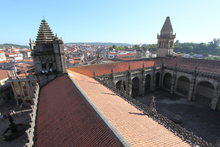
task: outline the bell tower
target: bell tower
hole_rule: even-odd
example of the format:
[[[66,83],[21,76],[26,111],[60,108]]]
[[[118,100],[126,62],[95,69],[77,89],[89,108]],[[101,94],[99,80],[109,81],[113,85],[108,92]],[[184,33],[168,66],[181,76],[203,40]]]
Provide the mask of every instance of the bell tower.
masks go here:
[[[30,43],[33,50],[32,49],[32,54],[34,62],[34,69],[35,73],[37,76],[41,86],[42,85],[43,85],[55,78],[59,75],[66,73],[66,66],[64,52],[64,45],[63,41],[56,36],[54,36],[54,35],[50,28],[45,19],[44,18],[41,22],[40,26],[34,46],[33,47],[33,43]]]
[[[169,16],[166,19],[164,24],[160,32],[160,36],[158,33],[157,37],[158,41],[157,45],[158,49],[158,55],[156,56],[160,57],[171,56],[173,55],[174,41],[174,40],[176,36],[176,34],[173,34],[173,30]]]

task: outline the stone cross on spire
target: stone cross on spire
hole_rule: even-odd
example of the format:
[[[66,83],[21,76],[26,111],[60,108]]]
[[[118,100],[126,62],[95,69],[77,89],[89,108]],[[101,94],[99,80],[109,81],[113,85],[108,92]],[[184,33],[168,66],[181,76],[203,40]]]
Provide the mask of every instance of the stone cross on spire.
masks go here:
[[[44,18],[41,22],[38,33],[36,41],[36,43],[40,43],[44,42],[42,43],[53,41],[54,37],[54,35],[50,28],[45,19]]]

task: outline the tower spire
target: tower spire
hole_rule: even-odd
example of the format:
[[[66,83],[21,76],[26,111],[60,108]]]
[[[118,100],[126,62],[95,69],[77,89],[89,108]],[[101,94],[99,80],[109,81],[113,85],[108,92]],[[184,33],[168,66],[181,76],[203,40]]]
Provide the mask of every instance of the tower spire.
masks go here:
[[[42,19],[39,29],[36,41],[36,43],[48,42],[53,41],[54,37],[54,35],[45,19]]]
[[[173,33],[173,29],[171,23],[170,18],[168,15],[161,30],[160,34],[163,35],[169,35]]]
[[[45,19],[44,18],[41,22],[38,33],[36,41],[34,45],[33,51],[32,54],[34,62],[34,65],[35,75],[37,75],[40,85],[43,85],[55,78],[59,75],[66,73],[65,53],[64,50],[64,44],[62,40],[55,37]]]
[[[167,17],[160,32],[161,33],[157,35],[158,43],[158,57],[173,56],[174,52],[173,51],[174,44],[174,40],[176,36],[176,34],[173,34],[173,29],[171,23],[170,18],[168,15]]]

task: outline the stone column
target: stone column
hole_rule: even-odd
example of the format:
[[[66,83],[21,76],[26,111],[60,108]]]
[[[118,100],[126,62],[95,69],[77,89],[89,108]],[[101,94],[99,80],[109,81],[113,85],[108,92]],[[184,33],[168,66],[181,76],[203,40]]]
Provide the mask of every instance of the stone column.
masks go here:
[[[130,98],[132,94],[132,84],[131,73],[132,72],[128,71],[128,76],[127,77],[128,81],[127,88],[127,97],[129,97]]]
[[[174,93],[175,83],[176,79],[175,74],[173,74],[171,84],[170,93],[173,94]]]
[[[111,70],[112,74],[112,86],[115,87],[115,77],[113,69]]]
[[[142,74],[142,75],[140,79],[141,80],[140,83],[140,96],[144,96],[145,90],[145,79],[146,81],[145,76],[145,72],[143,69]]]
[[[173,72],[172,79],[170,92],[171,94],[175,93],[176,86],[176,82],[177,68],[177,64]]]
[[[161,69],[160,76],[160,81],[159,82],[160,88],[163,88],[163,77],[164,69],[164,65],[162,64],[161,68],[160,71]]]
[[[152,72],[151,76],[152,74],[151,78],[151,82],[150,87],[151,91],[154,91],[156,86],[156,76],[155,67],[152,67]]]
[[[191,101],[192,101],[193,96],[195,92],[194,93],[195,86],[194,88],[195,84],[194,86],[194,80],[192,80],[191,82],[190,80],[190,85],[188,95],[188,100]]]
[[[214,110],[216,109],[217,104],[220,94],[220,84],[219,82],[216,89],[215,89],[213,98],[211,102],[211,109]]]

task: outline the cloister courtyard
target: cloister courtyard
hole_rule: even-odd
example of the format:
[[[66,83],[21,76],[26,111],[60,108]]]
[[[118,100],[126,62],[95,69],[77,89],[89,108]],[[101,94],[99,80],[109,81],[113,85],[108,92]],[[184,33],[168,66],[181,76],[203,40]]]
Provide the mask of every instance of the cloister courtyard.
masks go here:
[[[169,92],[162,90],[157,90],[156,92],[152,93],[148,93],[146,96],[142,97],[137,97],[136,99],[140,101],[142,103],[146,105],[148,105],[150,101],[150,96],[153,95],[156,97],[156,108],[157,112],[163,115],[172,120],[174,116],[178,116],[177,115],[181,117],[182,124],[181,125],[188,130],[192,132],[196,135],[203,138],[205,140],[210,143],[215,144],[216,140],[220,137],[220,116],[220,111],[215,111],[211,110],[209,106],[206,104],[198,102],[188,101],[186,97],[179,96],[175,95],[171,95]]]

